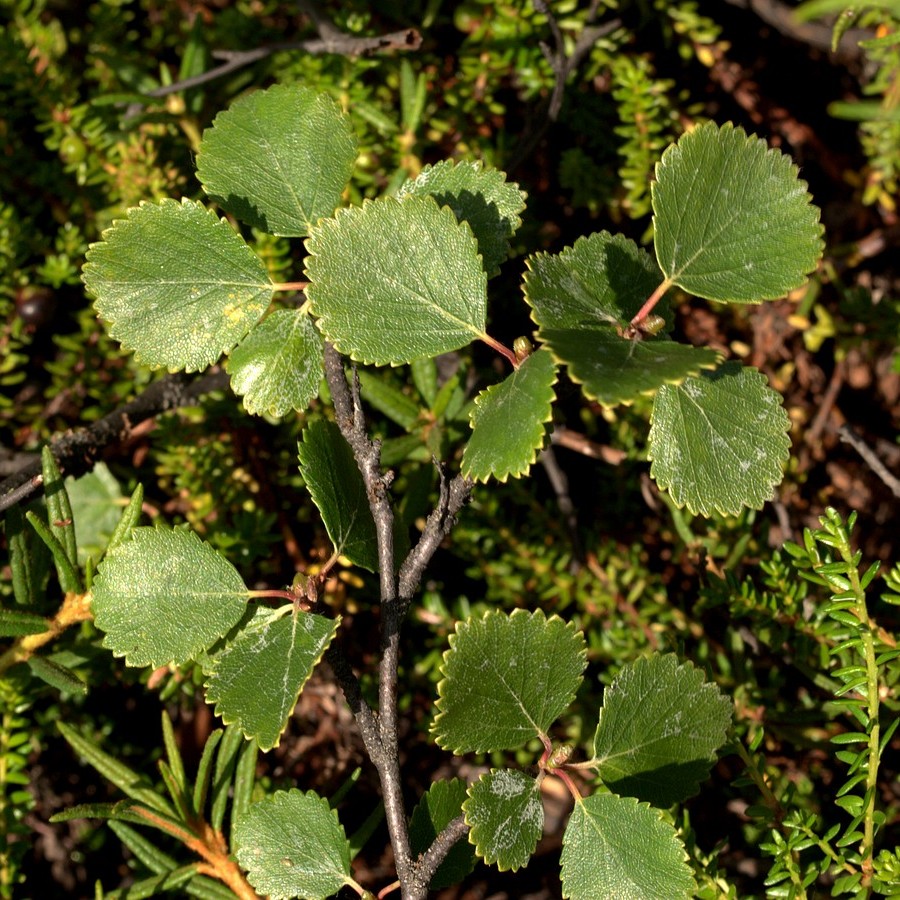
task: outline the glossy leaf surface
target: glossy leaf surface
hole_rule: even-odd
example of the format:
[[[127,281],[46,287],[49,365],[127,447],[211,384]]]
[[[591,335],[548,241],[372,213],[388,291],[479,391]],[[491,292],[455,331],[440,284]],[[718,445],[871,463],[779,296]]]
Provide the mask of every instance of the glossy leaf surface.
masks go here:
[[[732,720],[732,703],[714,684],[706,682],[702,672],[688,663],[681,664],[673,653],[636,661],[624,667],[604,693],[603,706],[594,740],[594,754],[603,783],[617,794],[632,796],[660,807],[668,807],[697,793],[700,781],[707,777]]]
[[[463,455],[462,474],[473,481],[485,481],[492,477],[504,483],[509,476],[518,477],[527,472],[543,445],[555,398],[553,387],[556,381],[556,367],[549,352],[539,349],[526,358],[504,381],[487,389],[477,396],[471,417],[472,433]]]
[[[287,607],[278,610],[258,608],[248,623],[227,646],[212,657],[212,671],[207,683],[207,698],[226,724],[237,723],[245,737],[255,740],[262,751],[277,746],[302,689],[336,633],[339,621]]]

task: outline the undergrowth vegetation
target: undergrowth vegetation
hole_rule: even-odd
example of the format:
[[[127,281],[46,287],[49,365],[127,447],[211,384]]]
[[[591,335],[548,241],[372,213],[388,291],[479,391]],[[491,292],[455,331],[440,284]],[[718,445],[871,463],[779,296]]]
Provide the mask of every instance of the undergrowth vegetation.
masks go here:
[[[650,0],[288,3],[7,2],[0,16],[0,434],[0,896],[427,896],[638,897],[900,896],[900,798],[897,793],[900,404],[900,279],[896,265],[900,13],[895,4],[787,3],[776,24],[737,4]]]

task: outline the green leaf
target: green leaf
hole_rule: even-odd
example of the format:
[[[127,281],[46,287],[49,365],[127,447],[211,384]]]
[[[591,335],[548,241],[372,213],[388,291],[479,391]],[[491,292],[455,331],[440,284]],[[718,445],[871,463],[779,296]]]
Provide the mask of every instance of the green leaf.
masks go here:
[[[27,663],[30,670],[35,676],[56,689],[60,691],[83,695],[87,695],[87,684],[68,668],[46,657],[34,655],[28,658]]]
[[[26,510],[25,517],[40,539],[49,550],[56,568],[61,588],[68,593],[80,593],[82,589],[80,575],[70,560],[66,549],[60,539],[48,525],[33,510]]]
[[[509,476],[518,477],[527,472],[543,445],[548,423],[552,416],[552,404],[555,398],[553,387],[557,379],[556,367],[549,352],[540,348],[523,361],[518,368],[502,382],[487,389],[477,396],[471,416],[472,433],[463,455],[462,474],[473,481],[486,481],[492,476],[504,483]]]
[[[625,798],[610,794],[598,794],[577,801],[565,830],[561,860],[561,877],[564,897],[570,900],[594,900],[614,897],[618,900],[688,900],[695,896],[696,886],[689,867],[684,861],[685,851],[673,827],[661,819],[660,812],[631,798]]]
[[[119,546],[100,563],[93,585],[92,609],[97,627],[106,633],[103,642],[116,656],[124,656],[129,666],[160,665],[185,662],[208,648],[237,624],[246,609],[248,592],[239,574],[229,562],[191,532],[141,527],[134,529],[131,540]]]
[[[323,334],[342,353],[360,362],[397,365],[461,348],[484,334],[486,311],[486,277],[479,258],[477,243],[467,225],[458,223],[450,209],[440,208],[432,198],[412,195],[400,201],[391,197],[365,202],[361,208],[340,210],[333,219],[322,220],[306,241],[308,287],[306,293]]]
[[[531,614],[519,608],[510,615],[491,611],[479,619],[470,618],[457,624],[456,631],[450,638],[450,649],[445,652],[437,705],[438,713],[432,729],[438,745],[457,754],[520,748],[532,738],[543,734],[573,700],[584,670],[586,649],[583,634],[554,615],[548,620],[540,609]]]
[[[585,396],[608,406],[632,402],[642,394],[651,393],[666,383],[676,383],[715,365],[720,357],[713,349],[692,347],[670,341],[663,335],[634,340],[621,336],[635,315],[663,278],[650,255],[622,235],[612,235],[604,231],[577,240],[574,245],[558,254],[536,254],[528,259],[524,288],[534,321],[540,326],[538,334],[558,362],[567,365],[570,378],[582,385]],[[672,318],[665,297],[656,306],[654,312],[668,321]]]
[[[71,747],[90,765],[100,774],[133,799],[141,802],[165,815],[171,816],[175,813],[166,800],[155,792],[145,778],[107,753],[95,742],[82,736],[71,726],[61,721],[57,721],[57,727]]]
[[[722,355],[710,348],[698,348],[672,341],[664,337],[647,337],[641,340],[629,340],[608,329],[588,326],[576,329],[541,329],[540,336],[557,361],[567,364],[570,378],[581,385],[585,396],[609,407],[622,403],[629,404],[640,396],[660,389],[666,384],[676,384],[717,364]]]
[[[651,186],[657,261],[668,279],[694,295],[718,301],[753,302],[780,297],[803,284],[808,274],[814,270],[824,248],[818,208],[811,204],[806,183],[798,178],[798,169],[785,154],[767,147],[766,142],[729,123],[721,127],[709,122],[695,128],[666,151],[656,169],[656,180]]]
[[[527,270],[524,279],[525,299],[532,309],[532,318],[542,329],[574,329],[603,326],[614,333],[616,327],[625,328],[662,280],[662,275],[651,256],[621,234],[613,235],[603,231],[579,239],[559,254],[537,253],[526,260]],[[653,311],[665,318],[670,318],[667,301],[663,298]]]
[[[270,797],[251,805],[235,827],[236,855],[239,864],[247,871],[250,882],[257,891],[276,900],[301,896],[310,900],[329,897],[350,881],[350,858],[349,845],[335,811],[331,810],[327,800],[311,792],[304,794],[298,790],[278,791]]]
[[[250,621],[226,647],[212,658],[212,672],[207,684],[207,698],[226,724],[237,723],[246,737],[255,740],[263,751],[276,746],[294,708],[301,690],[336,633],[339,621],[300,611],[289,605],[279,610],[258,608]],[[264,683],[266,691],[259,691]]]
[[[515,870],[527,865],[543,832],[544,815],[539,786],[536,779],[516,770],[501,769],[485,774],[469,788],[469,797],[463,805],[466,821],[470,828],[470,841],[475,844],[477,854],[488,864],[496,864],[500,871]]]
[[[461,161],[445,160],[432,166],[427,164],[415,179],[407,181],[400,189],[397,196],[401,198],[408,195],[431,196],[442,206],[450,207],[457,219],[468,223],[477,240],[484,267],[489,277],[498,273],[500,266],[509,256],[509,240],[522,223],[519,214],[525,209],[525,195],[516,184],[506,182],[506,174],[494,168],[485,169],[480,161]]]
[[[668,807],[697,793],[700,781],[707,777],[732,720],[732,701],[720,693],[716,685],[705,682],[703,673],[688,663],[680,665],[674,653],[642,659],[624,667],[606,690],[599,723],[594,740],[595,761],[604,784],[616,793],[635,797],[661,807]]]
[[[262,316],[271,301],[273,289],[264,264],[226,221],[193,201],[165,199],[157,203],[144,202],[104,232],[103,241],[91,245],[83,272],[84,284],[96,298],[96,309],[110,324],[110,335],[135,353],[138,360],[151,366],[193,372],[214,363],[222,354],[232,349]]]
[[[16,637],[47,632],[50,624],[47,619],[40,615],[7,609],[0,609],[0,637]]]
[[[429,849],[435,839],[450,822],[462,813],[462,805],[468,796],[466,782],[458,777],[445,781],[435,781],[422,797],[412,813],[409,825],[410,848],[414,859]],[[452,847],[429,884],[431,890],[438,890],[458,883],[474,868],[475,860],[472,846],[462,838]]]
[[[252,414],[284,415],[291,410],[304,411],[318,394],[324,373],[322,340],[308,316],[296,310],[274,310],[266,319],[252,330],[230,354],[225,366],[226,370],[231,376],[231,387],[243,400],[244,407]]]
[[[107,546],[107,553],[130,538],[133,530],[140,518],[143,500],[143,485],[138,484],[120,517],[109,539]]]
[[[677,506],[686,506],[692,514],[710,515],[714,510],[724,514],[737,515],[743,506],[758,509],[773,496],[775,486],[781,482],[790,447],[790,421],[779,394],[768,387],[765,377],[755,369],[731,362],[710,373],[688,379],[682,385],[662,387],[654,399],[649,440],[649,456],[652,461],[651,474],[662,488],[669,491]]]
[[[72,507],[66,486],[51,450],[46,444],[41,450],[42,464],[42,473],[50,532],[59,540],[65,551],[66,557],[73,567],[78,564],[77,544]]]
[[[90,473],[77,479],[66,478],[66,486],[73,512],[78,561],[83,566],[89,557],[100,558],[121,519],[123,504],[123,495],[119,484],[104,462],[98,462]]]
[[[357,466],[353,453],[336,424],[323,420],[312,423],[304,429],[298,447],[301,472],[314,502],[319,510],[336,553],[344,555],[354,563],[374,572],[378,570],[378,552],[375,525],[369,505],[365,484]]]
[[[397,387],[388,383],[382,373],[374,373],[360,368],[357,372],[359,379],[362,398],[366,404],[377,410],[408,431],[412,431],[419,422],[422,411],[419,404]],[[422,362],[434,362],[429,359]]]
[[[209,197],[237,218],[272,235],[303,236],[321,217],[330,216],[341,203],[341,194],[350,177],[358,150],[350,121],[328,95],[294,84],[276,86],[244,96],[216,117],[211,127],[204,132],[197,159],[197,175]]]

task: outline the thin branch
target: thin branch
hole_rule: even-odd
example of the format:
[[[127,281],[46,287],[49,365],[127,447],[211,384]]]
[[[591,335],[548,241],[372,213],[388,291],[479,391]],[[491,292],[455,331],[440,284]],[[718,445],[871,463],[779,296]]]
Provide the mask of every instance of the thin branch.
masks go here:
[[[417,879],[413,868],[399,761],[397,726],[397,676],[399,664],[399,641],[402,618],[397,592],[393,536],[394,518],[388,491],[392,476],[380,470],[380,443],[369,440],[359,395],[359,380],[355,373],[351,387],[344,372],[342,356],[327,342],[325,348],[325,374],[331,393],[339,429],[350,446],[366,487],[369,504],[375,523],[379,557],[381,603],[382,657],[379,666],[379,695],[378,726],[381,752],[372,760],[378,772],[384,801],[386,818],[403,898],[424,897],[427,887]]]
[[[585,564],[585,556],[580,537],[576,510],[569,491],[569,484],[567,476],[557,460],[551,444],[542,452],[539,459],[547,475],[556,496],[558,506],[571,542],[573,555],[570,571],[576,572]]]
[[[244,51],[217,50],[212,53],[213,58],[223,60],[221,64],[206,72],[162,86],[146,93],[147,97],[158,98],[203,85],[279,52],[297,51],[313,55],[333,54],[352,57],[372,55],[379,52],[402,51],[415,51],[421,46],[422,36],[416,29],[412,28],[375,36],[359,36],[346,34],[337,28],[316,9],[314,4],[302,2],[298,6],[310,17],[317,29],[319,37],[306,40],[279,42]],[[136,103],[129,107],[128,115],[134,115],[142,104]]]
[[[845,425],[838,430],[838,434],[841,441],[848,443],[856,450],[873,471],[896,497],[900,498],[900,480],[890,473],[884,464],[852,429]]]
[[[440,495],[438,504],[426,520],[425,526],[416,544],[409,552],[400,569],[398,581],[399,595],[403,602],[402,610],[405,615],[412,597],[418,588],[423,573],[440,545],[455,525],[457,516],[470,497],[474,484],[458,474],[448,484],[442,469],[440,471]]]
[[[100,419],[89,427],[67,432],[50,442],[50,448],[63,474],[77,476],[91,471],[104,450],[127,441],[140,423],[168,411],[194,403],[203,394],[225,387],[228,382],[227,374],[219,370],[213,370],[198,378],[192,378],[181,373],[166,376],[151,384],[139,396]],[[40,457],[0,483],[0,512],[38,494],[43,482],[37,478],[41,471]]]
[[[561,111],[566,83],[570,75],[574,72],[591,50],[596,42],[621,26],[621,19],[615,19],[601,25],[591,25],[598,12],[600,3],[596,0],[591,4],[584,29],[579,36],[571,55],[566,55],[564,35],[545,0],[533,0],[534,7],[546,17],[554,42],[553,49],[541,42],[540,47],[554,74],[554,84],[550,97],[543,102],[531,126],[518,143],[518,148],[506,167],[510,173],[520,167],[532,154],[552,122],[556,121]]]
[[[429,884],[437,870],[455,844],[467,834],[468,828],[462,814],[452,820],[440,833],[426,852],[419,857],[414,866],[416,874],[425,884]]]

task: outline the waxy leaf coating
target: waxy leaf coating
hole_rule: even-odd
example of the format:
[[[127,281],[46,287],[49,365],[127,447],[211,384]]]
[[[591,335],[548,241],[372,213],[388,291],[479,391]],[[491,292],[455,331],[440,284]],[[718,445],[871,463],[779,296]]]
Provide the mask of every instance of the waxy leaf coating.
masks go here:
[[[732,720],[732,702],[719,691],[716,685],[705,681],[703,673],[689,663],[680,664],[674,653],[637,661],[624,667],[604,693],[603,706],[594,740],[594,755],[602,782],[615,793],[632,796],[661,807],[668,807],[697,793],[700,781],[707,777]]]
[[[91,244],[83,272],[84,285],[96,297],[95,308],[110,323],[109,334],[135,353],[137,360],[150,366],[190,372],[205,368],[234,347],[260,319],[272,299],[273,287],[263,262],[225,220],[193,201],[165,199],[157,203],[144,202],[104,232],[102,242]]]
[[[506,182],[506,174],[494,168],[484,168],[480,161],[462,161],[444,160],[434,165],[426,165],[415,179],[407,181],[400,189],[397,196],[402,197],[410,194],[433,196],[440,206],[449,206],[458,220],[467,222],[476,238],[488,277],[495,275],[509,254],[509,239],[521,225],[520,213],[525,209],[524,194],[516,184]]]
[[[477,854],[488,864],[497,866],[500,871],[515,870],[527,865],[543,832],[544,814],[539,786],[535,778],[517,770],[501,769],[488,772],[469,788],[469,797],[463,805],[466,822],[470,826],[469,839],[475,846]]]
[[[504,483],[509,476],[518,477],[527,472],[543,445],[555,398],[553,386],[556,381],[556,367],[549,352],[539,349],[526,358],[504,381],[487,389],[477,396],[471,416],[472,433],[463,455],[462,474],[473,481],[487,481],[491,476]]]
[[[234,627],[246,610],[247,590],[237,570],[209,545],[203,542],[192,532],[159,528],[140,527],[133,530],[131,539],[121,544],[100,563],[93,584],[92,609],[96,626],[106,634],[103,643],[118,657],[124,656],[129,666],[158,666],[184,663],[202,653]]]
[[[226,363],[226,369],[230,375],[232,389],[243,398],[244,406],[249,413],[282,416],[291,410],[304,411],[318,394],[324,372],[322,340],[308,316],[296,310],[283,309],[274,311],[247,336],[231,353]]]
[[[432,197],[410,195],[401,200],[390,197],[364,202],[363,207],[339,210],[334,218],[322,220],[305,243],[309,253],[305,268],[310,283],[306,292],[321,331],[340,352],[360,362],[397,365],[458,349],[484,335],[486,312],[486,276],[479,257],[477,242],[467,224],[458,222],[450,208],[440,207]]]
[[[660,812],[631,798],[620,797],[613,794],[595,794],[576,802],[565,831],[561,859],[561,877],[564,897],[570,900],[597,900],[602,897],[620,900],[689,900],[695,896],[696,886],[690,868],[684,860],[685,852],[673,826],[662,820]]]
[[[251,805],[235,824],[234,831],[235,854],[239,864],[247,871],[249,881],[258,892],[275,900],[302,897],[308,900],[325,900],[350,882],[350,847],[335,811],[330,809],[328,801],[311,791],[307,793],[294,789],[289,791],[279,791],[263,800]]]
[[[339,621],[300,611],[289,606],[280,610],[257,609],[252,618],[226,647],[212,657],[212,671],[207,683],[207,700],[215,705],[215,712],[226,724],[237,723],[245,737],[256,740],[261,750],[268,750],[277,746],[302,689],[336,633]]]
[[[438,713],[432,729],[438,745],[455,753],[480,752],[519,748],[532,738],[544,734],[573,700],[584,670],[586,649],[584,639],[571,623],[567,624],[555,616],[548,619],[541,610],[531,613],[519,609],[510,614],[491,612],[479,619],[470,618],[457,624],[456,631],[450,638],[451,649],[444,653],[443,678],[439,685]]]
[[[342,192],[350,177],[356,156],[356,141],[348,118],[328,95],[294,84],[275,86],[246,95],[216,117],[211,127],[204,132],[197,159],[197,174],[209,198],[239,219],[272,235],[302,236],[322,217],[331,215],[340,204]]]
[[[782,479],[790,447],[790,420],[782,405],[782,397],[767,385],[765,377],[758,370],[728,362],[713,372],[689,379],[680,385],[661,388],[654,399],[649,440],[649,456],[652,461],[651,475],[679,506],[686,506],[694,514],[710,515],[715,511],[736,516],[744,506],[757,509],[773,496],[774,488]]]
[[[775,299],[802,285],[822,254],[820,215],[789,157],[728,123],[720,127],[706,122],[681,137],[677,143],[666,150],[656,168],[656,181],[651,185],[656,253],[660,267],[670,280],[696,296],[719,301],[752,302]]]

